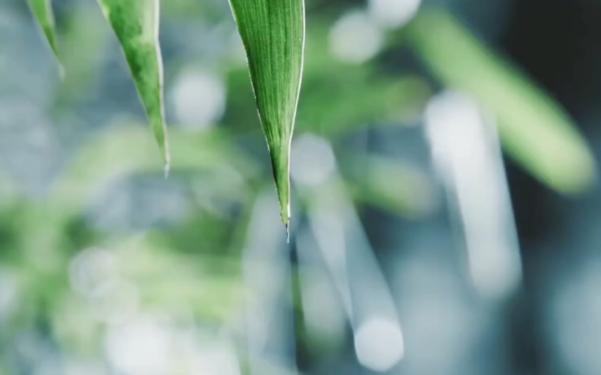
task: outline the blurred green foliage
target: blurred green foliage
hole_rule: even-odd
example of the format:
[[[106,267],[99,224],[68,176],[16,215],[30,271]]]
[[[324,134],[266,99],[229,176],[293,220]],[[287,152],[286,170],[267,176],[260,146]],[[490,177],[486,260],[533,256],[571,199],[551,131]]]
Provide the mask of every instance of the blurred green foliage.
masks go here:
[[[0,163],[0,281],[15,289],[16,300],[0,313],[2,350],[0,360],[5,373],[26,374],[30,358],[11,352],[11,344],[26,332],[35,332],[66,357],[103,357],[103,340],[112,323],[112,314],[167,314],[177,322],[193,322],[212,335],[225,326],[237,334],[244,294],[242,263],[252,208],[261,192],[272,188],[268,157],[260,131],[247,71],[225,1],[163,1],[166,89],[169,94],[177,77],[189,67],[210,69],[223,81],[227,93],[225,114],[207,127],[187,129],[174,114],[171,119],[172,176],[167,180],[163,179],[162,164],[153,142],[144,128],[138,108],[124,98],[135,96],[134,86],[125,79],[126,64],[113,53],[113,39],[94,4],[67,2],[59,16],[62,59],[67,72],[64,82],[39,85],[52,99],[45,115],[53,124],[46,127],[60,137],[59,170],[46,180],[41,193],[30,195],[12,169]],[[297,122],[299,135],[314,133],[332,145],[345,187],[358,207],[368,207],[403,219],[420,220],[436,210],[439,197],[431,171],[415,162],[373,151],[361,142],[376,130],[420,133],[418,124],[424,107],[439,88],[457,89],[473,96],[488,111],[499,130],[505,150],[530,173],[553,189],[568,194],[581,192],[595,183],[595,164],[587,144],[563,109],[522,73],[483,44],[445,10],[424,9],[407,27],[390,31],[385,51],[361,65],[333,57],[327,36],[339,13],[325,2],[309,10],[305,74]],[[131,216],[143,224],[128,226],[125,219],[107,226],[99,224],[103,211],[111,219]],[[312,195],[301,192],[296,205],[299,222],[305,206],[311,204]],[[160,193],[144,200],[140,197],[157,185]],[[408,46],[420,60],[405,59]],[[119,198],[128,193],[141,200]],[[25,99],[29,106],[45,106]],[[18,5],[4,5],[8,8],[20,9]],[[168,198],[176,200],[171,208]]]

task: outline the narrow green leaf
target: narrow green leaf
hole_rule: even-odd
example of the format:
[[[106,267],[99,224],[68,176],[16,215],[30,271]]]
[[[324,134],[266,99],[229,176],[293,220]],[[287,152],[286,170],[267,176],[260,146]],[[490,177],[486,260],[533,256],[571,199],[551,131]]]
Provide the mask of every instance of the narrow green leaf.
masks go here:
[[[449,14],[441,10],[426,10],[419,15],[409,27],[408,34],[414,48],[429,68],[445,85],[472,95],[494,116],[504,148],[519,163],[542,182],[561,193],[577,193],[591,186],[596,176],[594,159],[588,145],[571,120],[558,104],[537,87],[521,72],[488,49],[465,28]]]
[[[304,0],[229,0],[246,50],[257,107],[271,157],[275,181],[280,202],[282,222],[288,226],[290,215],[290,148],[299,96],[302,75],[305,33],[305,17]]]
[[[167,173],[170,163],[170,156],[164,112],[163,85],[163,71],[159,40],[158,41],[160,4],[158,0],[98,0],[104,14],[111,25],[122,47],[136,85],[137,90],[145,109],[165,162],[165,170]]]
[[[54,15],[52,7],[51,0],[28,0],[29,6],[35,18],[48,42],[50,47],[58,60],[59,58],[58,42],[57,40]]]

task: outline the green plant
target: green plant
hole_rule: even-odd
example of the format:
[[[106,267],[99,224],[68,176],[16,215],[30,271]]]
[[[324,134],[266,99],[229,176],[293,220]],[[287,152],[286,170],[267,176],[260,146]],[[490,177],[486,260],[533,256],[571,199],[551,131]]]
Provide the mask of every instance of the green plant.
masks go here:
[[[577,193],[591,186],[595,179],[595,163],[587,144],[563,110],[516,69],[491,52],[446,11],[425,9],[401,32],[408,37],[399,39],[411,47],[434,76],[445,86],[463,91],[475,97],[495,118],[504,148],[514,159],[542,182],[562,193]],[[299,97],[303,69],[305,34],[305,17],[304,0],[271,1],[267,0],[230,0],[231,5],[247,54],[256,105],[270,152],[274,176],[280,203],[281,219],[287,227],[290,216],[290,148]],[[138,91],[160,147],[167,169],[170,161],[167,131],[164,118],[162,62],[158,37],[159,0],[98,0],[106,17],[110,22],[122,46]],[[335,132],[339,120],[348,117],[345,113],[361,114],[361,107],[351,107],[344,100],[345,95],[351,99],[361,93],[345,91],[339,104],[332,98],[331,114],[299,112],[313,119],[307,126],[321,126],[334,129],[321,132]],[[60,56],[50,0],[29,0],[30,6],[56,56]],[[371,79],[368,71],[345,67],[346,72],[342,84],[354,80]],[[383,109],[388,110],[385,99],[400,90],[389,85],[381,103]],[[322,78],[336,80],[336,75],[327,71]]]

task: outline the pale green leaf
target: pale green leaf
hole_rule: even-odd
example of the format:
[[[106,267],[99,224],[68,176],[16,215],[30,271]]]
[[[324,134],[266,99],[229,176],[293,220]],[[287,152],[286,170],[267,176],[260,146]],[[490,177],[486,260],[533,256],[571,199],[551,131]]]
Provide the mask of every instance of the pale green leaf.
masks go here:
[[[52,7],[51,0],[28,0],[29,6],[35,18],[48,42],[49,45],[57,59],[59,58],[58,42],[56,32],[55,19]]]
[[[287,226],[290,218],[290,148],[300,89],[303,63],[305,32],[305,19],[304,0],[229,0],[246,50],[257,107],[271,157],[276,185],[280,202],[282,220]]]
[[[494,116],[504,148],[518,162],[538,179],[557,191],[565,193],[576,193],[588,188],[596,178],[595,162],[587,144],[569,117],[558,104],[537,87],[521,72],[488,49],[465,28],[449,14],[441,10],[426,10],[419,15],[409,27],[408,34],[414,48],[427,66],[445,85],[472,95]]]
[[[164,111],[163,86],[163,71],[159,40],[158,41],[160,4],[158,0],[98,0],[104,14],[111,25],[122,47],[136,85],[137,90],[143,104],[164,159],[166,171],[169,167],[170,157]]]

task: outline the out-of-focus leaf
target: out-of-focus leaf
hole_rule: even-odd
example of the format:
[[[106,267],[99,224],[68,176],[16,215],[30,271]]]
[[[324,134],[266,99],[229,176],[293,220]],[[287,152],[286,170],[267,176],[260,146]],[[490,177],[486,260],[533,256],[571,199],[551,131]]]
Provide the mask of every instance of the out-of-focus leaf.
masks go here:
[[[28,0],[29,6],[35,18],[46,38],[56,58],[59,59],[58,43],[55,26],[55,20],[51,2],[51,0]]]
[[[194,314],[200,318],[218,322],[226,320],[238,311],[244,295],[245,287],[241,281],[239,258],[224,255],[212,256],[203,252],[204,248],[198,248],[194,254],[183,254],[176,251],[170,246],[163,244],[170,234],[164,232],[161,234],[153,232],[150,236],[133,238],[119,246],[114,253],[118,258],[119,272],[140,285],[144,285],[141,295],[141,303],[147,307],[159,306],[163,309],[177,311],[184,305],[191,309]]]
[[[431,93],[425,81],[415,76],[385,76],[370,71],[361,66],[345,66],[335,70],[324,69],[320,72],[315,71],[311,74],[306,74],[303,86],[303,105],[299,108],[298,123],[302,129],[319,133],[328,136],[345,134],[367,125],[390,123],[391,124],[408,123],[418,118],[420,112]]]
[[[129,65],[137,90],[145,109],[163,156],[166,170],[168,170],[170,162],[170,156],[164,112],[163,87],[163,71],[159,40],[158,41],[160,7],[159,0],[98,0],[104,14],[111,25],[122,47]]]
[[[160,171],[157,161],[149,156],[154,146],[141,127],[128,124],[121,124],[107,130],[87,144],[69,165],[60,181],[54,188],[51,199],[65,211],[77,211],[88,202],[93,193],[120,176],[136,173],[156,173]],[[196,134],[175,131],[171,133],[174,156],[173,170],[181,172],[191,170],[198,171],[219,169],[226,174],[230,185],[235,186],[234,182],[242,175],[243,181],[253,178],[258,172],[253,160],[238,152],[227,133],[215,131]]]
[[[426,175],[415,166],[403,161],[381,157],[371,156],[367,158],[351,158],[355,176],[350,179],[352,183],[348,184],[355,199],[361,202],[367,203],[384,210],[409,218],[420,218],[433,212],[437,204],[433,183]]]
[[[247,53],[256,102],[272,161],[274,176],[280,202],[282,220],[287,226],[290,218],[290,146],[298,102],[302,73],[305,32],[305,21],[304,0],[229,0]]]
[[[577,193],[591,186],[595,179],[595,163],[588,146],[568,116],[555,101],[548,97],[517,69],[486,48],[467,30],[449,14],[441,10],[422,11],[409,27],[408,34],[413,47],[436,77],[445,84],[475,97],[495,118],[504,148],[518,162],[531,173],[550,187],[562,193]]]
[[[326,28],[313,27],[313,33],[308,34],[307,56],[311,56],[305,65],[304,73],[302,105],[299,109],[297,123],[304,129],[330,136],[349,132],[367,124],[375,124],[409,122],[418,118],[421,111],[431,94],[429,87],[425,80],[416,75],[387,73],[380,67],[368,64],[348,64],[336,59],[330,52],[330,44],[328,38],[322,38],[330,31]]]

